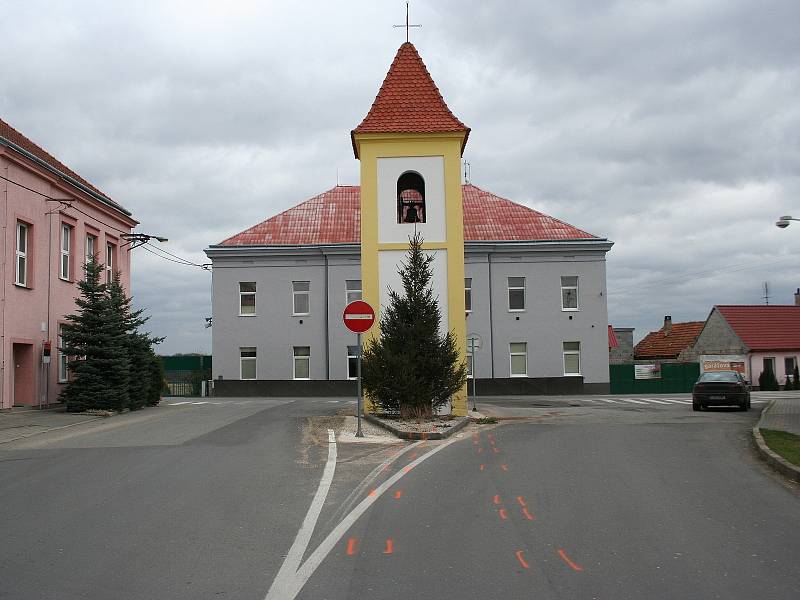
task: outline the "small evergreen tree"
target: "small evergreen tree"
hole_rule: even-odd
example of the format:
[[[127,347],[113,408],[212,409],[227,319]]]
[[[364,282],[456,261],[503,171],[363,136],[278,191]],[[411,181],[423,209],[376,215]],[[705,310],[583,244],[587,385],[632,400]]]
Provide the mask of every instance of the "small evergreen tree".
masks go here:
[[[166,385],[163,362],[155,353],[151,345],[149,350],[148,359],[148,371],[149,375],[148,380],[147,406],[155,406],[159,404],[162,394],[165,390]]]
[[[454,394],[464,386],[467,377],[466,362],[461,362],[453,333],[449,331],[444,337],[439,334],[441,315],[437,300],[430,285],[432,256],[423,253],[421,236],[417,233],[411,238],[407,256],[399,271],[404,292],[402,296],[393,290],[389,290],[390,304],[384,310],[380,320],[380,337],[372,340],[367,344],[362,357],[362,380],[364,388],[374,402],[385,412],[399,413],[402,418],[430,418],[435,410],[446,404]]]
[[[797,364],[795,364],[793,372],[793,389],[796,390],[800,390],[800,371]]]
[[[58,398],[65,403],[68,411],[81,411],[89,409],[112,409],[114,402],[109,396],[106,379],[110,366],[116,361],[115,348],[111,343],[111,332],[107,324],[108,300],[105,284],[100,282],[103,266],[95,260],[91,260],[84,266],[85,276],[78,284],[81,295],[76,299],[77,313],[66,317],[68,322],[64,325],[62,334],[63,346],[60,350],[68,357],[68,370],[72,378]]]
[[[766,370],[761,372],[759,376],[759,389],[763,391],[776,391],[780,389],[780,387],[776,377],[773,371],[769,370]]]

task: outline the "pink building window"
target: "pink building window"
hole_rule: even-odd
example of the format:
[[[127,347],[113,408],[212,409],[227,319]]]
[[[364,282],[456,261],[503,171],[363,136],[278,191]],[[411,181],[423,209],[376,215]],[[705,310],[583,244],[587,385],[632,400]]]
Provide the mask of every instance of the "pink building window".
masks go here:
[[[15,272],[15,284],[22,286],[27,287],[28,283],[29,259],[28,253],[29,241],[30,225],[17,220],[16,231],[16,249]]]
[[[71,257],[73,244],[73,233],[74,229],[72,226],[62,223],[61,228],[60,251],[60,265],[59,278],[70,282],[72,273],[71,269],[72,265]]]
[[[106,243],[106,283],[111,283],[113,279],[114,272],[116,260],[116,245],[112,243]]]

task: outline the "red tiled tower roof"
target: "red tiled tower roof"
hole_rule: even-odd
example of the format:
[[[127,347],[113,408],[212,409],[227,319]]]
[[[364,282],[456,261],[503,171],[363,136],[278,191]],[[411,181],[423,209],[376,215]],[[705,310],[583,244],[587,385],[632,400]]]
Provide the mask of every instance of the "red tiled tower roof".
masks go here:
[[[48,165],[75,180],[90,190],[99,195],[115,207],[128,214],[126,210],[104,193],[72,170],[35,143],[0,118],[0,137],[4,138],[28,153],[34,156]]]
[[[672,359],[677,358],[681,351],[694,343],[705,325],[705,321],[693,321],[695,322],[673,323],[666,334],[664,327],[656,331],[648,333],[635,347],[634,353],[635,359]]]
[[[219,246],[252,246],[313,245],[343,243],[360,244],[360,186],[337,186],[221,242]],[[593,235],[547,215],[497,196],[470,184],[462,185],[465,241],[532,241],[600,239]]]
[[[790,350],[800,349],[800,306],[792,305],[719,305],[714,308],[719,311],[737,335],[748,348],[755,351]]]
[[[470,130],[450,110],[413,44],[406,42],[400,46],[380,89],[368,113],[361,123],[351,133],[354,152],[358,159],[355,135],[361,133],[405,133],[462,132],[466,133],[462,147],[462,153]]]

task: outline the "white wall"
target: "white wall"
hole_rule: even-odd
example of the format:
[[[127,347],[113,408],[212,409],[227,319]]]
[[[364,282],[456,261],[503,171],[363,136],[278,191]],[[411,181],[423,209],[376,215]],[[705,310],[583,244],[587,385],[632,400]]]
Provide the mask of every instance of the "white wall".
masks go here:
[[[389,288],[403,295],[402,282],[398,272],[400,265],[406,257],[407,251],[379,251],[379,260],[380,310],[389,305]],[[447,284],[447,250],[432,250],[425,253],[435,256],[431,265],[432,273],[431,286],[435,297],[438,297],[439,307],[442,318],[440,324],[440,334],[444,335],[449,330]],[[463,293],[463,288],[460,288],[456,293]]]
[[[414,171],[420,174],[425,182],[425,203],[426,223],[417,223],[416,228],[426,242],[446,242],[446,224],[443,156],[423,157],[379,158],[377,167],[378,189],[378,243],[407,243],[409,236],[413,234],[415,224],[397,223],[397,180],[405,171]]]

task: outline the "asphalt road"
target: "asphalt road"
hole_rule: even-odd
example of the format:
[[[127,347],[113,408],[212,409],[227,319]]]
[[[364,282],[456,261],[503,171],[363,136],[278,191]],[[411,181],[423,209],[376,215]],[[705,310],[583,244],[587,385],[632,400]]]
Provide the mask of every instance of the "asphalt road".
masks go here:
[[[690,406],[653,395],[658,402],[603,403],[600,398],[479,401],[479,408],[509,418],[494,426],[473,426],[448,441],[386,446],[327,444],[327,429],[341,426],[335,415],[345,402],[262,400],[162,407],[65,434],[0,447],[0,528],[2,532],[0,598],[266,598],[305,599],[516,598],[797,598],[800,587],[800,493],[757,461],[748,434],[760,411],[745,413],[724,409],[693,413]],[[333,475],[316,518],[312,513],[327,472]],[[306,540],[299,533],[304,522],[313,529]],[[300,548],[297,564],[280,570]]]

